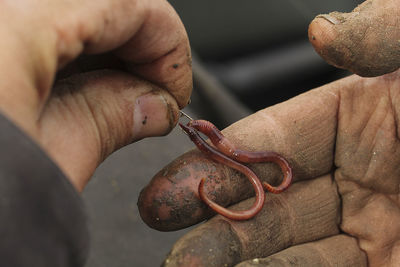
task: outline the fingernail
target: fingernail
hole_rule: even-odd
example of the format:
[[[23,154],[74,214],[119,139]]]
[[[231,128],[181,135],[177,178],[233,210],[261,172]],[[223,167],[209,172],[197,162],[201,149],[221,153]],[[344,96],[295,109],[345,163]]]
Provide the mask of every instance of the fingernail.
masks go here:
[[[172,101],[168,101],[161,91],[154,90],[137,98],[134,105],[133,120],[133,140],[135,141],[145,137],[166,135],[173,128],[176,121],[178,109],[176,104]]]
[[[342,21],[337,17],[333,16],[330,14],[320,14],[322,15],[319,15],[315,18],[320,18],[324,19],[334,25],[336,25],[341,23],[344,21]]]
[[[338,33],[336,27],[331,26],[339,22],[329,15],[320,15],[310,23],[308,31],[308,36],[310,41],[314,47],[317,52],[322,56],[324,56],[320,53],[323,53],[326,47],[330,45],[337,37]]]

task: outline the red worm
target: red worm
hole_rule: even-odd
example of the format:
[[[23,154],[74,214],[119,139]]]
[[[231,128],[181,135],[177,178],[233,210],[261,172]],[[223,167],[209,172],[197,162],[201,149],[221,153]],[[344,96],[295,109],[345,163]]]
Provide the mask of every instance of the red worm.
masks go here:
[[[205,178],[202,178],[199,187],[199,195],[202,200],[212,209],[216,212],[230,219],[237,220],[246,220],[251,218],[255,216],[262,208],[264,204],[265,194],[264,190],[260,181],[256,175],[252,170],[245,166],[231,159],[212,147],[198,134],[197,130],[190,126],[184,125],[180,123],[180,127],[186,132],[189,137],[197,147],[201,151],[209,156],[209,157],[218,162],[226,165],[237,170],[247,176],[247,177],[252,184],[254,188],[256,195],[255,201],[250,209],[242,211],[232,211],[225,208],[219,205],[208,198],[204,191],[204,186]]]
[[[292,170],[289,164],[286,159],[279,154],[271,151],[259,152],[252,152],[236,149],[234,145],[221,133],[215,125],[208,121],[202,120],[191,120],[188,124],[188,126],[192,127],[209,137],[214,146],[223,154],[232,159],[244,163],[248,163],[271,162],[278,164],[284,176],[281,184],[275,187],[264,181],[263,184],[264,188],[270,192],[275,193],[280,193],[287,189],[291,185],[292,181]]]

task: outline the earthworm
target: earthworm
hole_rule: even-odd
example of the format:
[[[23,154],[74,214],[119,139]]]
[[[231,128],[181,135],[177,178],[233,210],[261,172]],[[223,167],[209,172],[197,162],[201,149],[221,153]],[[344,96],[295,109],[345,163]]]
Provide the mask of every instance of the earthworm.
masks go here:
[[[284,176],[281,184],[275,187],[266,182],[262,182],[265,189],[272,193],[280,193],[287,189],[291,185],[292,181],[292,170],[289,164],[286,159],[279,154],[275,152],[270,151],[258,152],[252,152],[236,149],[234,145],[223,135],[215,125],[208,121],[204,120],[191,120],[188,122],[188,126],[192,127],[209,137],[214,146],[223,154],[232,159],[244,163],[248,163],[271,162],[278,164]]]
[[[265,194],[262,184],[256,175],[252,170],[228,157],[212,147],[201,137],[195,128],[188,125],[184,125],[180,123],[179,125],[197,147],[201,151],[206,154],[212,159],[218,162],[237,170],[245,175],[249,180],[253,186],[256,194],[256,197],[254,202],[250,209],[241,211],[232,211],[225,208],[214,202],[208,198],[204,191],[204,186],[205,178],[202,178],[198,189],[201,200],[207,204],[212,209],[216,212],[230,219],[237,220],[246,220],[255,216],[262,208],[264,204]]]

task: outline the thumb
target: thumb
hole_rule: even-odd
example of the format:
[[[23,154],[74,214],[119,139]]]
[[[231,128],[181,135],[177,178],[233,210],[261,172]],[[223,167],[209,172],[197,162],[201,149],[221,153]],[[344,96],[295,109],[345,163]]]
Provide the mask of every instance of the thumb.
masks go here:
[[[52,96],[41,117],[39,124],[39,142],[70,179],[79,191],[82,191],[95,169],[106,157],[119,148],[132,142],[150,136],[166,135],[177,123],[179,108],[173,97],[165,91],[150,83],[130,75],[112,71],[97,71],[74,76],[59,83],[56,87]]]
[[[347,69],[359,75],[369,77],[382,75],[394,71],[400,67],[400,48],[399,44],[400,34],[400,23],[398,19],[400,14],[400,8],[399,1],[395,0],[368,0],[356,8],[350,13],[344,13],[334,12],[327,14],[317,16],[311,23],[309,27],[309,38],[316,51],[329,63],[337,67]]]

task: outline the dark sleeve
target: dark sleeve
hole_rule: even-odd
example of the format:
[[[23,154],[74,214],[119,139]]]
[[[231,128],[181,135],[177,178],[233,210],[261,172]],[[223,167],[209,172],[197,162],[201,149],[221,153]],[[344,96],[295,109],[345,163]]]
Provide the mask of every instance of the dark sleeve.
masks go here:
[[[20,130],[0,114],[0,261],[0,266],[15,267],[50,267],[83,266],[87,257],[88,245],[88,234],[84,207],[81,199],[75,189],[60,170],[37,145]]]

